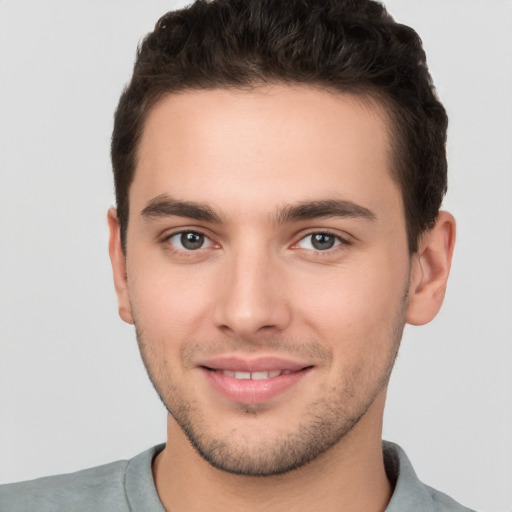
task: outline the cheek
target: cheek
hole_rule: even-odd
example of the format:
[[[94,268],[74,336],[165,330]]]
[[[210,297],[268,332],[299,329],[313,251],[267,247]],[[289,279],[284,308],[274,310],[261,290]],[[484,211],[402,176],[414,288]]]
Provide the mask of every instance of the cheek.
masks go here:
[[[140,263],[135,261],[132,267],[137,272],[131,272],[128,267],[128,281],[131,299],[138,323],[149,333],[156,335],[160,334],[166,338],[171,335],[174,340],[189,336],[192,332],[196,333],[207,317],[208,301],[211,301],[214,285],[211,281],[210,271],[206,268],[199,271],[197,267],[192,270],[192,266],[172,266],[154,261],[145,261]]]
[[[298,315],[320,338],[334,345],[334,349],[341,346],[344,351],[351,350],[363,355],[368,351],[375,349],[377,344],[389,343],[390,332],[392,332],[403,306],[403,298],[407,277],[404,272],[393,266],[383,263],[383,266],[367,265],[334,268],[310,281],[302,279],[293,295],[301,298],[296,304]]]

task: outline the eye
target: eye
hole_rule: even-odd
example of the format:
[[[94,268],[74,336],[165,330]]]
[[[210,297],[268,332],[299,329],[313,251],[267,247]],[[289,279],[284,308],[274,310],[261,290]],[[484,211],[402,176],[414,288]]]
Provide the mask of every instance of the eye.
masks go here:
[[[184,231],[175,234],[167,238],[168,243],[169,243],[175,248],[179,250],[186,251],[193,251],[204,248],[214,246],[213,242],[207,237],[203,234],[198,232],[192,231]]]
[[[299,248],[318,251],[325,251],[333,248],[342,244],[342,239],[335,235],[328,233],[319,232],[317,233],[312,233],[308,235],[301,239],[297,245]]]

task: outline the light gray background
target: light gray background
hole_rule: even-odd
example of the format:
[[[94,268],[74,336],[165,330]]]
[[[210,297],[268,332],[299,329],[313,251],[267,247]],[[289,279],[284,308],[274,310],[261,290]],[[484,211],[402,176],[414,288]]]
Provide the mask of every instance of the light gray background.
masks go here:
[[[163,13],[179,4],[171,1],[0,0],[0,482],[7,482],[78,469],[130,456],[165,439],[165,414],[142,368],[132,328],[123,324],[118,317],[107,252],[106,210],[114,201],[108,153],[112,116],[123,84],[128,80],[137,42]],[[406,450],[423,480],[475,508],[492,512],[512,511],[512,2],[508,0],[391,0],[385,3],[397,20],[413,26],[423,38],[432,73],[451,119],[449,143],[450,191],[444,205],[458,217],[458,237],[452,277],[443,311],[433,323],[423,328],[407,328],[399,360],[391,383],[384,433],[385,438],[399,442]]]

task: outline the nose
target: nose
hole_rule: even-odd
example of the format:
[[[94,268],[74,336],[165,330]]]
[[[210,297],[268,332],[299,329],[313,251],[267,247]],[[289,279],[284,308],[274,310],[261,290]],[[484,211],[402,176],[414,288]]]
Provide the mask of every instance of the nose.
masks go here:
[[[276,334],[285,330],[291,322],[291,311],[284,279],[283,270],[277,261],[273,261],[272,257],[264,251],[249,251],[251,255],[238,253],[225,262],[224,272],[219,277],[220,282],[219,293],[214,309],[214,322],[217,328],[234,337],[241,339],[249,340],[263,333]]]

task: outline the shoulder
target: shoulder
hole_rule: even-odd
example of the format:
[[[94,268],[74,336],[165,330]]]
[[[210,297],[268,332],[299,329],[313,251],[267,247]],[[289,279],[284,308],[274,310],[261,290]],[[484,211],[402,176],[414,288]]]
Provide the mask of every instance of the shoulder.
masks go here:
[[[419,480],[405,452],[397,445],[393,443],[383,442],[383,450],[386,469],[389,479],[395,483],[395,488],[390,502],[385,512],[401,512],[404,510],[412,510],[426,512],[476,512],[463,506],[447,495],[424,484]]]
[[[125,501],[123,480],[128,461],[118,461],[109,464],[69,474],[40,478],[35,480],[5,485],[0,486],[0,510],[7,512],[39,512],[68,510],[79,511],[93,510],[110,502],[113,506],[112,510],[123,510],[123,508],[113,508],[121,501]]]
[[[476,512],[460,504],[453,499],[449,496],[437,490],[425,485],[425,489],[430,496],[430,498],[432,505],[432,510],[442,512]]]
[[[158,449],[155,447],[130,460],[122,460],[96,467],[72,473],[41,478],[29,481],[4,485],[0,485],[0,512],[89,512],[93,510],[97,512],[130,512],[130,491],[127,487],[126,482],[127,478],[151,481],[151,460]]]

